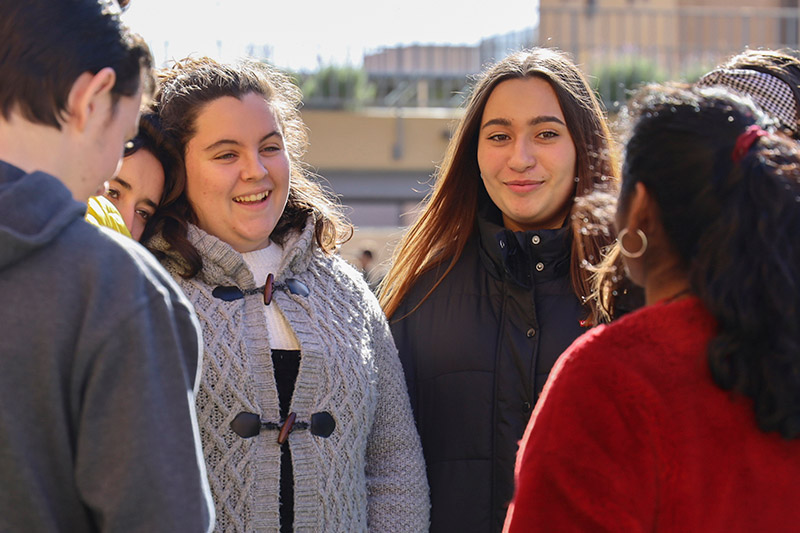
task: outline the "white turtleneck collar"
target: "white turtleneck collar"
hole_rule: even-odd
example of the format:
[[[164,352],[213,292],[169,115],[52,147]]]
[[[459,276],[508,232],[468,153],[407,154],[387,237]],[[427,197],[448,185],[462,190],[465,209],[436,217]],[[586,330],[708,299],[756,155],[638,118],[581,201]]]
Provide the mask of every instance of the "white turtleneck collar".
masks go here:
[[[293,350],[300,349],[299,343],[290,325],[278,307],[274,299],[271,304],[263,306],[268,333],[270,348],[274,349]],[[252,273],[257,287],[264,285],[268,274],[276,274],[283,258],[284,249],[278,243],[270,242],[270,246],[254,251],[243,253],[242,257]]]

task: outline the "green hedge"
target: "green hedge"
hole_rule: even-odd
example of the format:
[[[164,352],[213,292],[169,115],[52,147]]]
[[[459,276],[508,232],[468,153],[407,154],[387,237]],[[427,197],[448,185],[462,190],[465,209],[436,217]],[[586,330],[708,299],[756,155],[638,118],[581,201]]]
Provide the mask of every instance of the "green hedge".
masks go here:
[[[645,84],[662,82],[667,80],[666,74],[653,62],[647,59],[635,58],[628,58],[602,64],[593,69],[594,88],[601,100],[609,111],[616,111],[623,105],[634,90]]]

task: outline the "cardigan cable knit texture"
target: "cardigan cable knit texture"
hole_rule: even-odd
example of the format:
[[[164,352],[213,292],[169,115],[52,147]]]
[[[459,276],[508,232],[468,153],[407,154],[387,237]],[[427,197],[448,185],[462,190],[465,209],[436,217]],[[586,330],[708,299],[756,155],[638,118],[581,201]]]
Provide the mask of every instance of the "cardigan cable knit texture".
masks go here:
[[[294,475],[294,531],[426,531],[429,520],[429,495],[423,459],[398,356],[385,319],[378,303],[357,271],[337,256],[324,255],[313,240],[313,223],[310,219],[303,231],[292,235],[285,244],[281,267],[275,274],[276,285],[295,277],[311,290],[307,297],[276,289],[271,305],[278,306],[292,327],[301,347],[301,363],[290,410],[297,413],[297,421],[308,421],[314,412],[328,411],[337,425],[330,438],[315,437],[308,430],[296,430],[289,435]],[[217,531],[279,531],[280,448],[275,431],[264,430],[255,438],[243,439],[230,430],[229,423],[241,411],[258,413],[264,421],[279,422],[279,405],[260,293],[227,303],[211,295],[218,285],[234,285],[244,290],[256,288],[251,272],[240,255],[227,244],[191,225],[188,237],[203,257],[203,270],[190,281],[178,276],[181,259],[171,251],[164,262],[194,305],[202,326],[206,352],[197,408],[208,473],[217,511]],[[149,245],[166,252],[168,245],[158,236]]]

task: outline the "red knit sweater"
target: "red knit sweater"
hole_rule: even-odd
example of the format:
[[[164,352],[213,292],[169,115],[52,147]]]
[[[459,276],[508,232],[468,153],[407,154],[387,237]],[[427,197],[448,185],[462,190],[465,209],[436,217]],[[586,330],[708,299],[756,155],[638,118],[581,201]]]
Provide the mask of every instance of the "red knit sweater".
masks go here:
[[[706,358],[706,347],[715,330],[715,322],[698,299],[692,298],[671,303],[651,305],[608,326],[597,327],[576,340],[557,362],[523,438],[517,461],[517,493],[507,516],[505,531],[724,532],[800,531],[800,440],[785,440],[775,433],[766,434],[758,430],[750,400],[742,396],[721,390],[712,381]]]

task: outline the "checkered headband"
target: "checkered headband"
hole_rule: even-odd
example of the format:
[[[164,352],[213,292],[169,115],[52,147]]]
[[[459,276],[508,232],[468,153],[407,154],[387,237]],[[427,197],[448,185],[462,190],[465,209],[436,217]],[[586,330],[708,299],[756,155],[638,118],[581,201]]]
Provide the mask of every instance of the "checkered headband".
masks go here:
[[[723,69],[712,70],[696,83],[697,86],[723,86],[751,97],[753,101],[772,117],[778,120],[781,126],[789,129],[793,132],[798,133],[797,115],[797,103],[790,86],[780,79],[774,76],[754,70],[744,69]]]

